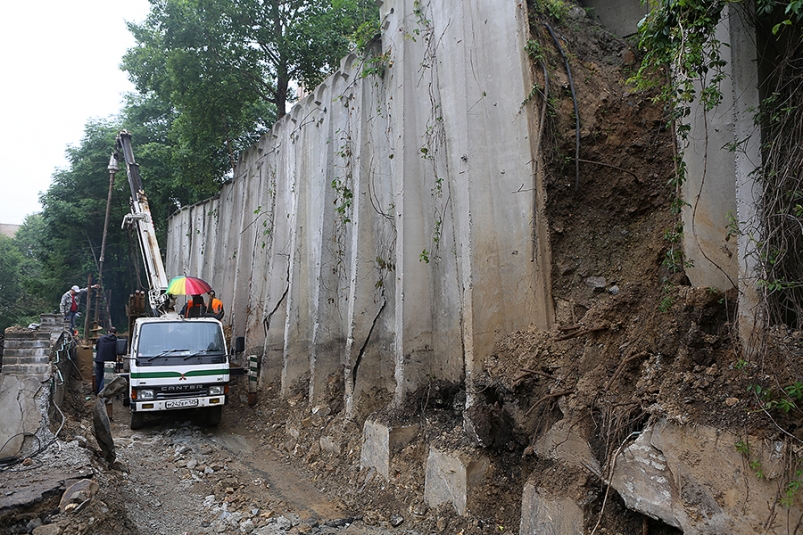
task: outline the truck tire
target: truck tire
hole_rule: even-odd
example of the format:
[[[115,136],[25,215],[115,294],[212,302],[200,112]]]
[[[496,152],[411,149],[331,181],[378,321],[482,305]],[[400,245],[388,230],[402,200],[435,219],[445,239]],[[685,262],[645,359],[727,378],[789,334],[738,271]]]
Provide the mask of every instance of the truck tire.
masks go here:
[[[144,425],[144,414],[140,412],[131,412],[130,429],[134,430],[142,428]]]
[[[217,406],[206,409],[206,424],[211,427],[215,427],[219,425],[222,415],[222,406]]]

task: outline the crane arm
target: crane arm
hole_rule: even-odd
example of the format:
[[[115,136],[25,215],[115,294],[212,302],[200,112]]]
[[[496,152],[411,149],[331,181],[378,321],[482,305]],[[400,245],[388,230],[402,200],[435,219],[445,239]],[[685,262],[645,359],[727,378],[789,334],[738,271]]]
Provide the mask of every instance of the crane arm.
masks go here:
[[[168,282],[147,198],[143,189],[138,165],[135,161],[131,141],[132,135],[124,130],[117,135],[115,158],[125,160],[128,179],[131,191],[131,213],[126,215],[123,221],[123,228],[132,228],[136,231],[148,279],[149,287],[148,294],[151,307],[154,311],[161,311],[167,299],[166,292]]]

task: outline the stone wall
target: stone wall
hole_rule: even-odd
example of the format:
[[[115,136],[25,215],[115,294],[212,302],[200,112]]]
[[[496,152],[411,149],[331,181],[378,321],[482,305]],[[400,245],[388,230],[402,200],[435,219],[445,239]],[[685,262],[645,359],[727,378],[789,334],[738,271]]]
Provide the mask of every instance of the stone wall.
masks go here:
[[[344,59],[339,70],[294,107],[260,142],[242,155],[233,178],[213,200],[185,208],[170,219],[166,255],[167,273],[199,276],[211,282],[226,307],[233,335],[246,335],[246,354],[259,354],[261,381],[281,380],[284,396],[296,387],[308,388],[312,401],[323,396],[333,377],[345,381],[347,410],[352,411],[366,392],[398,400],[432,378],[466,382],[471,396],[472,378],[497,339],[506,333],[531,327],[547,328],[552,324],[548,245],[540,220],[543,195],[534,152],[536,111],[526,101],[532,85],[525,47],[528,37],[526,4],[483,1],[418,3],[411,0],[398,0],[381,5],[382,43],[372,67],[381,66],[381,73],[370,73],[363,59],[353,55]]]

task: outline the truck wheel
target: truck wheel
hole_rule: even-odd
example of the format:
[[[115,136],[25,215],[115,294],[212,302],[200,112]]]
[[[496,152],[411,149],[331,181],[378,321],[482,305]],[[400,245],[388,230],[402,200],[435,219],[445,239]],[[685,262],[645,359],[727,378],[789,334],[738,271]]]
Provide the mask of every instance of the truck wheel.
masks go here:
[[[222,406],[218,406],[216,407],[212,407],[207,409],[206,416],[206,424],[209,426],[214,427],[218,426],[221,420],[222,414]]]
[[[139,412],[131,412],[130,429],[134,430],[142,428],[144,425],[144,414]]]

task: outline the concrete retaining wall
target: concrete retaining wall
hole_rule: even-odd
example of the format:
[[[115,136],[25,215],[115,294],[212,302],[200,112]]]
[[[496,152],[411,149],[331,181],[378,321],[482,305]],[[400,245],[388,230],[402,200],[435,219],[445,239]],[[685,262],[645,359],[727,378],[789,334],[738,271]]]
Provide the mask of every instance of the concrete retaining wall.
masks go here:
[[[381,5],[383,75],[364,75],[363,60],[353,55],[344,59],[339,70],[294,107],[259,143],[241,156],[233,179],[223,187],[218,197],[180,211],[170,219],[166,255],[168,275],[191,274],[210,281],[225,304],[233,335],[246,335],[246,352],[261,355],[261,380],[281,380],[284,396],[295,386],[307,387],[312,401],[321,396],[327,380],[334,375],[345,381],[347,409],[352,412],[365,391],[385,392],[397,401],[432,378],[466,381],[471,395],[471,379],[496,340],[505,333],[530,327],[547,328],[552,324],[548,246],[541,220],[542,182],[535,172],[535,110],[523,104],[533,85],[524,46],[528,38],[526,4],[482,0],[418,3],[411,0],[398,0]]]

